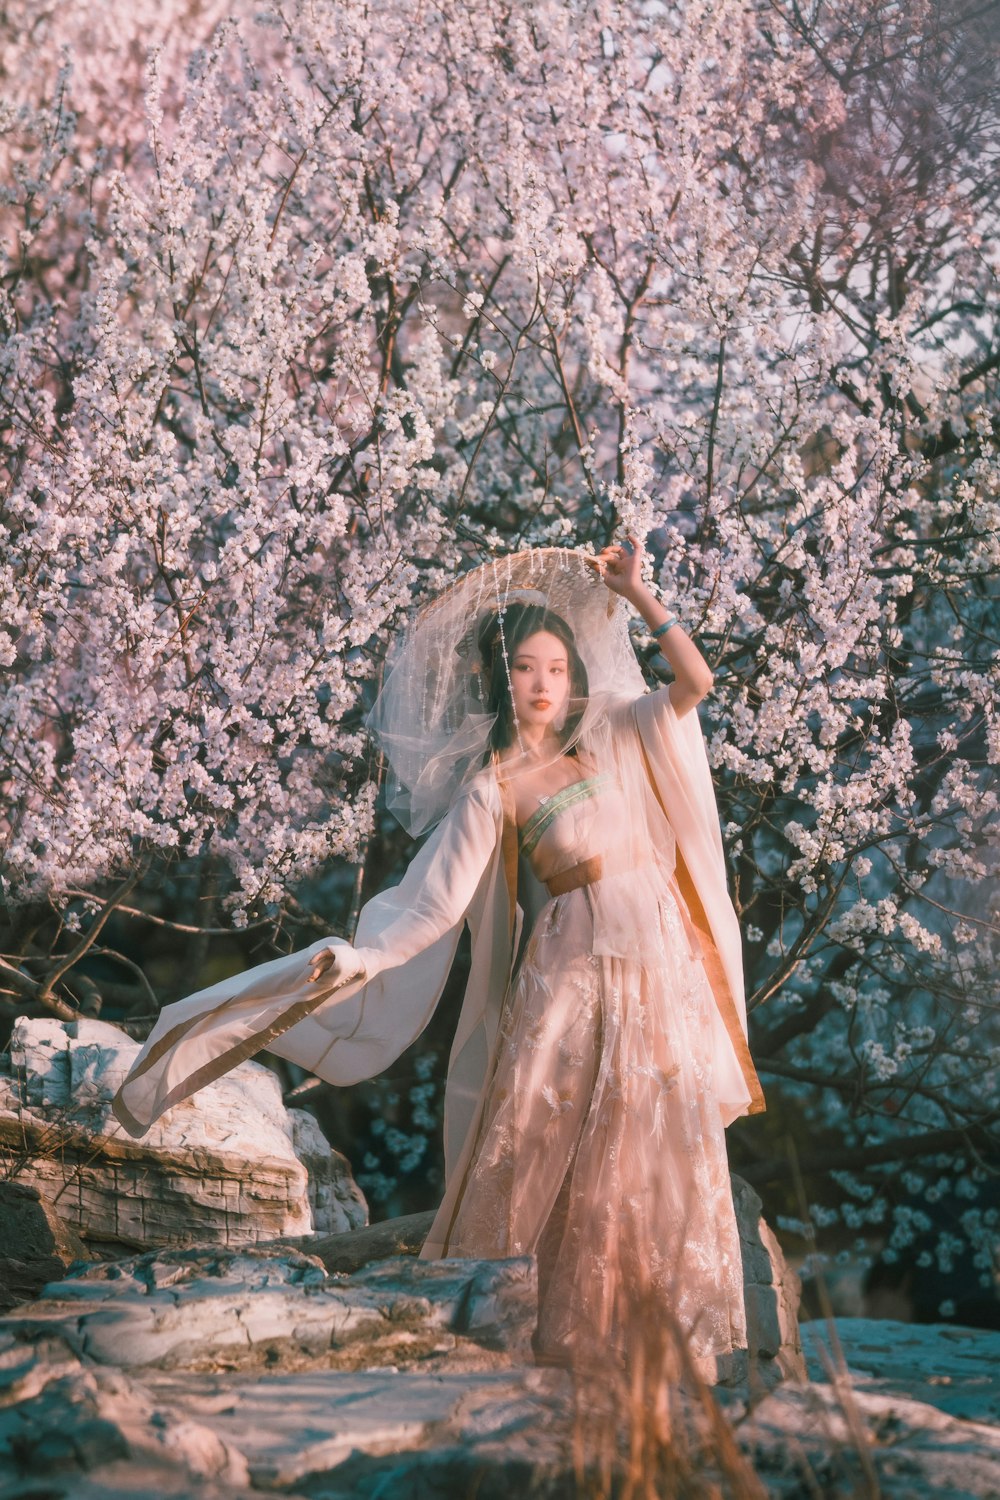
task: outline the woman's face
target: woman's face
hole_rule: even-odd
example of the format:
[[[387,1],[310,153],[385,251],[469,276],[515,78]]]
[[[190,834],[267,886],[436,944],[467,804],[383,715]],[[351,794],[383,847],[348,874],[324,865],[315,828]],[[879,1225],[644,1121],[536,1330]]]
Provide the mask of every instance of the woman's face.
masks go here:
[[[569,662],[567,648],[557,636],[546,631],[538,631],[525,639],[514,651],[510,663],[512,699],[516,718],[522,727],[543,729],[554,723],[563,723],[570,690]]]

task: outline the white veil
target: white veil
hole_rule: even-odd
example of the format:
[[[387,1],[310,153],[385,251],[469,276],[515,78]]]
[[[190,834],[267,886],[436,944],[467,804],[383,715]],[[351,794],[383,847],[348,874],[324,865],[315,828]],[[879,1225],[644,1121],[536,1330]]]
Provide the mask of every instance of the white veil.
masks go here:
[[[563,548],[531,549],[494,559],[468,572],[417,615],[390,656],[383,687],[366,723],[388,760],[387,805],[411,835],[423,834],[444,816],[462,786],[478,774],[489,757],[490,737],[497,715],[487,711],[477,635],[484,618],[492,613],[499,618],[501,651],[504,655],[503,622],[507,608],[514,603],[535,603],[560,616],[570,627],[587,673],[588,692],[578,720],[563,740],[564,753],[578,744],[593,749],[616,706],[631,703],[644,692],[644,681],[628,635],[628,608],[601,581],[585,553]],[[507,765],[504,776],[516,775],[516,765]]]

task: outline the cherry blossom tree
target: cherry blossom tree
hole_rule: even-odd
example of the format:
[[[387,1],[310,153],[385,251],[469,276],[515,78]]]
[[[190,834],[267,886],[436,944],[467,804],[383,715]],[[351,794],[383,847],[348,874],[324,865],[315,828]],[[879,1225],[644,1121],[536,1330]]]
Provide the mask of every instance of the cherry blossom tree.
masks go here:
[[[201,911],[187,945],[200,963],[211,929],[259,925],[283,941],[349,925],[363,882],[386,865],[362,723],[388,643],[409,608],[482,556],[530,544],[600,545],[621,525],[648,537],[659,586],[713,662],[717,690],[704,708],[747,949],[755,1048],[770,1095],[815,1135],[805,1172],[996,1159],[996,990],[998,423],[996,5],[942,3],[530,0],[508,6],[300,1],[40,6],[21,0],[6,8],[0,398],[5,447],[0,518],[5,1004],[73,1014],[80,1003],[150,1005],[149,975],[119,948],[120,981],[87,977],[112,928],[147,919],[170,872],[196,871]],[[788,1165],[754,1123],[737,1140],[745,1171],[768,1183]],[[881,1222],[887,1199],[842,1176],[850,1226]],[[298,897],[321,876],[333,907],[312,916]]]

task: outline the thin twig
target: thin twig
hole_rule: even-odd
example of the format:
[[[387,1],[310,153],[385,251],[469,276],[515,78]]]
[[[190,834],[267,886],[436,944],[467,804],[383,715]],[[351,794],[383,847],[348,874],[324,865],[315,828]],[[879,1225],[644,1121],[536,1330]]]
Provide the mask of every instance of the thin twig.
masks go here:
[[[121,898],[134,888],[143,873],[143,866],[137,866],[105,904],[103,910],[95,919],[88,931],[71,951],[60,960],[42,982],[42,989],[37,998],[44,1003],[50,999],[55,986],[66,972],[74,966],[93,945],[107,921],[116,909]]]

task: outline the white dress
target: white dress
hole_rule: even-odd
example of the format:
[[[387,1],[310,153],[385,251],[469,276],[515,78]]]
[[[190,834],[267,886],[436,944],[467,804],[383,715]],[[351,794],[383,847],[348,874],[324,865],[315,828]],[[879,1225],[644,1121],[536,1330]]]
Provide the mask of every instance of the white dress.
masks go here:
[[[534,920],[502,1017],[493,1070],[485,1087],[475,1143],[444,1239],[444,1254],[494,1257],[539,1254],[539,1352],[556,1357],[624,1338],[630,1316],[644,1316],[659,1298],[688,1333],[695,1356],[723,1355],[746,1343],[740,1251],[713,1068],[713,998],[688,917],[670,874],[654,860],[641,869],[628,866],[628,807],[612,776],[584,777],[543,804],[520,832],[521,852],[540,882],[572,887],[548,898]],[[595,911],[614,905],[623,930],[643,931],[642,960],[595,954]]]

